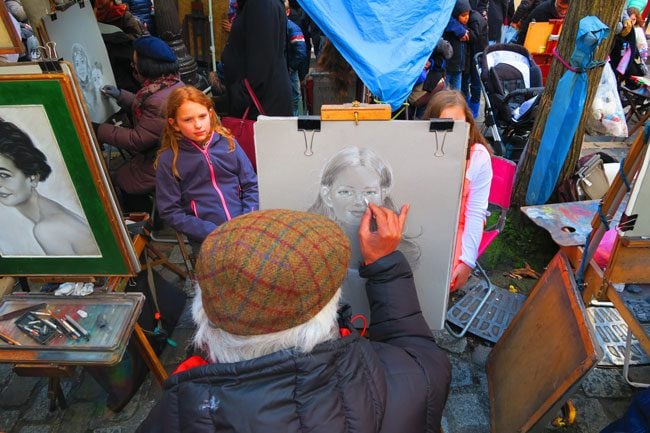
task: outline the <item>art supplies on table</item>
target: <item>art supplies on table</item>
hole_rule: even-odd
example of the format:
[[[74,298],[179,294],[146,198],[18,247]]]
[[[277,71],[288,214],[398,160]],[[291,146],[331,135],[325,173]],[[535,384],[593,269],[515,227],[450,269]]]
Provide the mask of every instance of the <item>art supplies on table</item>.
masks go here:
[[[142,308],[145,296],[140,293],[112,293],[77,297],[60,297],[42,294],[13,294],[0,299],[0,362],[11,362],[17,359],[27,363],[48,362],[91,364],[110,364],[120,359]]]

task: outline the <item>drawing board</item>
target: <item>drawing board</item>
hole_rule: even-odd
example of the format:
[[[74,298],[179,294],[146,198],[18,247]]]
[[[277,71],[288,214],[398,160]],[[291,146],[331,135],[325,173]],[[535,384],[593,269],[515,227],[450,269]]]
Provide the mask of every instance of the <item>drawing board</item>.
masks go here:
[[[43,17],[43,23],[50,41],[55,42],[58,55],[72,64],[78,82],[83,93],[85,103],[92,121],[98,123],[104,122],[119,109],[115,101],[102,95],[100,91],[102,86],[116,84],[106,48],[101,35],[92,7],[83,7],[78,3],[61,12],[60,11],[53,15]]]
[[[639,237],[650,238],[650,152],[646,152],[642,165],[630,193],[630,198],[624,214],[634,219],[628,221],[634,223],[632,229],[623,231],[623,236],[630,237]]]
[[[369,201],[398,209],[404,204],[410,204],[406,230],[399,248],[411,262],[422,310],[431,329],[442,329],[445,318],[453,254],[466,161],[468,128],[466,122],[446,122],[450,130],[430,131],[430,121],[362,121],[357,124],[352,121],[321,121],[319,130],[299,130],[297,118],[260,117],[255,125],[256,154],[261,209],[284,208],[323,213],[337,221],[351,240],[352,257],[343,289],[344,300],[352,305],[352,314],[361,313],[370,316],[365,291],[365,281],[358,276],[358,266],[361,260],[357,237],[358,222]]]

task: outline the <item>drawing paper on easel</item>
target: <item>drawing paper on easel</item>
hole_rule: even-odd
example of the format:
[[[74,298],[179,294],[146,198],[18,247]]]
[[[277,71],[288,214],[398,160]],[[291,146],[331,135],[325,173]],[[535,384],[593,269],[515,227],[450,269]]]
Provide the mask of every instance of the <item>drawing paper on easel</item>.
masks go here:
[[[43,18],[43,22],[50,40],[56,42],[56,49],[59,55],[70,62],[73,66],[76,77],[82,90],[91,120],[98,123],[104,122],[120,108],[111,98],[104,97],[100,91],[101,87],[108,84],[115,85],[115,80],[108,56],[92,7],[82,7],[78,5],[74,5],[63,12],[57,12],[55,21],[48,16]]]
[[[352,313],[369,314],[364,280],[359,277],[358,268],[361,259],[357,233],[360,219],[369,202],[398,210],[405,203],[411,204],[406,229],[399,247],[412,265],[421,306],[430,328],[441,329],[444,324],[453,252],[465,166],[467,131],[466,122],[456,122],[450,131],[429,131],[429,121],[363,121],[356,125],[351,121],[322,121],[320,131],[298,131],[296,118],[271,118],[261,116],[255,126],[255,136],[261,209],[284,208],[321,213],[335,220],[347,234],[351,242],[352,253],[347,278],[343,286],[343,297],[352,307]]]
[[[623,236],[630,237],[644,237],[650,240],[650,158],[650,152],[646,152],[642,165],[630,193],[630,198],[626,207],[625,214],[633,219],[628,219],[628,224],[633,223],[633,228],[630,230],[623,231]]]

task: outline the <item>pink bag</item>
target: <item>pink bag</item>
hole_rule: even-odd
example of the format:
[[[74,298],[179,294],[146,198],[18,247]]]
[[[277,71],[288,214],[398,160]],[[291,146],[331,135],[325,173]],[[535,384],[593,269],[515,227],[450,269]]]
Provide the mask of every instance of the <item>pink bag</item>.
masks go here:
[[[255,143],[254,140],[254,128],[255,120],[247,119],[250,107],[248,107],[241,118],[231,117],[225,117],[221,118],[221,124],[231,131],[238,143],[249,159],[255,171],[256,171]],[[248,80],[244,78],[244,83],[259,113],[265,116],[265,113]]]
[[[625,50],[616,68],[617,72],[618,72],[622,75],[624,75],[630,62],[632,51],[629,45],[628,45]]]

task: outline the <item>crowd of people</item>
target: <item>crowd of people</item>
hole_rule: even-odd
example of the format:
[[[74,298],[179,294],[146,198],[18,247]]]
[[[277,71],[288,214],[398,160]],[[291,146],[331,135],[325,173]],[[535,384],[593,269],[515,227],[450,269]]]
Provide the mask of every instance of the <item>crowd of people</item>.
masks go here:
[[[122,26],[133,40],[132,73],[140,87],[135,93],[109,84],[101,88],[102,97],[114,99],[132,117],[131,127],[121,127],[108,122],[93,124],[98,142],[131,152],[131,158],[111,175],[122,205],[154,195],[159,215],[166,224],[187,236],[198,255],[196,290],[192,311],[197,327],[194,343],[196,354],[184,362],[166,384],[165,394],[138,431],[176,431],[182,419],[188,431],[324,431],[439,431],[452,371],[446,355],[438,348],[423,317],[414,286],[412,267],[418,266],[419,248],[404,232],[409,206],[398,207],[390,200],[391,168],[370,149],[351,147],[336,154],[324,169],[319,193],[309,211],[259,210],[257,178],[253,166],[231,132],[220,124],[212,97],[180,80],[177,55],[165,41],[147,33],[150,29],[121,3],[96,2],[96,16]],[[516,42],[523,45],[530,22],[564,17],[570,0],[523,0],[516,11],[504,0],[456,0],[449,21],[416,82],[411,99],[418,118],[448,118],[469,123],[468,153],[450,291],[464,287],[475,265],[486,216],[492,173],[490,161],[493,150],[476,125],[481,96],[474,56],[492,43],[502,42],[502,25],[509,25],[518,32]],[[233,0],[223,27],[230,33],[212,84],[227,94],[229,115],[254,119],[262,112],[273,117],[305,114],[301,83],[308,74],[312,50],[319,70],[330,72],[336,93],[345,97],[357,81],[355,73],[296,2],[273,0]],[[46,159],[37,149],[33,152],[42,169],[24,168],[11,143],[0,156],[0,205],[8,206],[10,180],[24,191],[24,201],[9,204],[30,211],[26,204],[38,201],[40,208],[58,213],[60,222],[75,226],[79,240],[86,234],[83,220],[37,192],[35,187],[49,175]],[[369,339],[361,337],[340,308],[341,285],[351,270],[366,281],[365,293],[370,305]],[[644,64],[647,57],[642,4],[627,8],[618,34],[636,49]],[[31,145],[29,135],[0,119],[6,135]],[[373,183],[359,192],[340,179],[371,178]],[[20,0],[4,0],[13,12]],[[81,250],[77,238],[69,249]],[[91,82],[90,65],[83,75]],[[242,409],[257,416],[241,416]],[[47,238],[38,239],[46,250]]]

